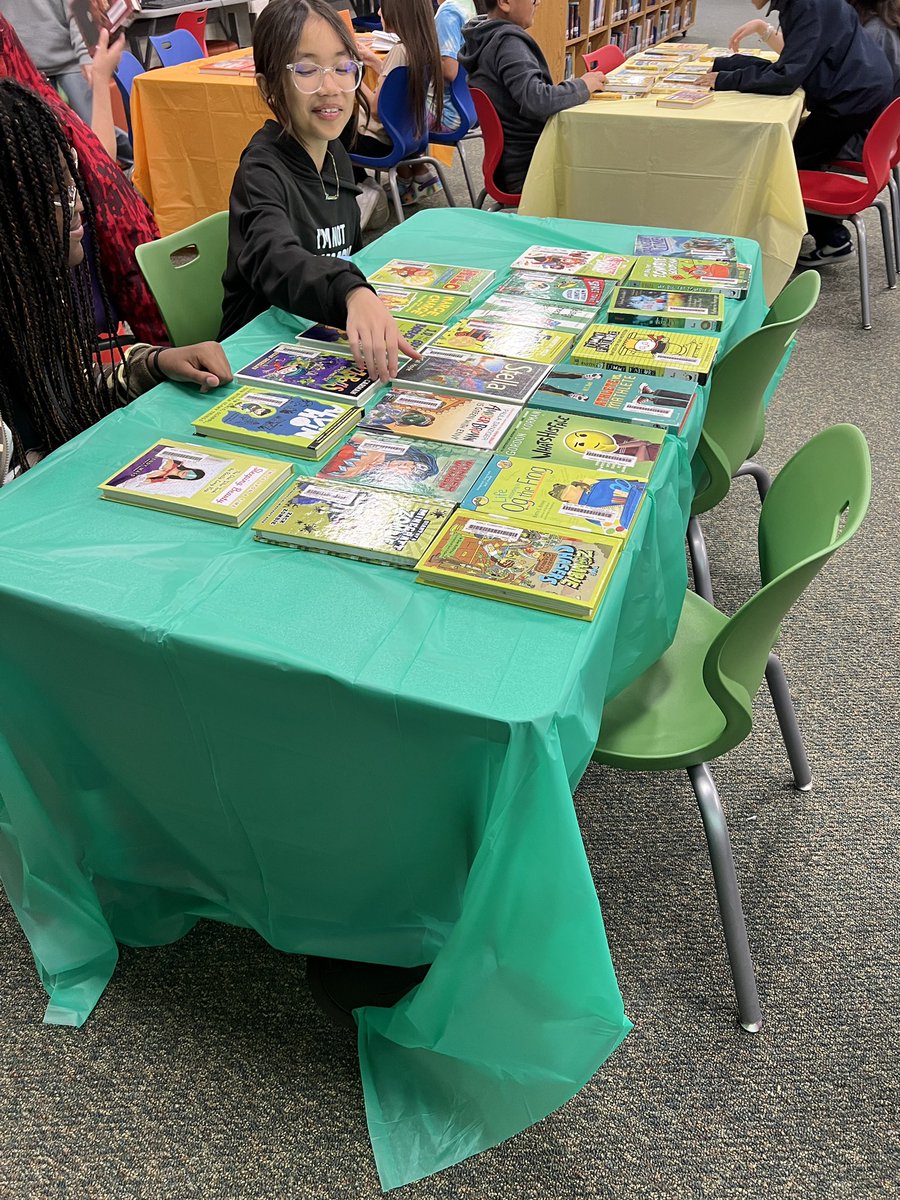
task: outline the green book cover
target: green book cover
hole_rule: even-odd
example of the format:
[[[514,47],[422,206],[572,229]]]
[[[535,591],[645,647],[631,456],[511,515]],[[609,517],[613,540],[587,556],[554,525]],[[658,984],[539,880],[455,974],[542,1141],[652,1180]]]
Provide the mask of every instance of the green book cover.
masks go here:
[[[500,453],[506,457],[515,457],[540,462],[550,461],[583,469],[624,474],[644,480],[648,479],[658,458],[665,435],[662,429],[636,426],[621,422],[534,408],[526,408],[502,444]]]
[[[529,400],[528,408],[552,409],[581,416],[612,417],[622,421],[656,427],[678,433],[684,426],[696,396],[696,389],[690,384],[589,367],[582,367],[566,362],[553,368]]]
[[[458,502],[475,482],[491,456],[485,451],[466,451],[438,443],[428,443],[396,437],[357,433],[343,444],[318,472],[318,478],[428,497],[453,503]]]
[[[650,286],[664,290],[718,291],[726,298],[742,299],[746,297],[752,269],[746,264],[724,261],[665,257],[661,256],[643,256],[637,258],[629,278],[629,283],[635,286]]]
[[[444,331],[434,342],[434,347],[491,355],[498,355],[545,364],[556,363],[568,350],[574,341],[573,334],[523,325],[500,324],[495,321],[478,321],[470,317],[462,320]]]
[[[721,331],[724,318],[724,297],[716,291],[666,290],[624,284],[615,288],[612,294],[607,319],[612,323],[679,329],[716,334]]]
[[[590,325],[575,346],[571,356],[574,364],[673,378],[702,383],[707,381],[718,350],[719,338],[679,330],[635,328],[604,324]]]
[[[492,269],[466,267],[415,260],[393,259],[367,277],[376,286],[396,286],[454,294],[471,300],[489,285],[495,276]]]
[[[400,493],[334,483],[317,479],[297,481],[252,527],[258,540],[412,569],[427,550],[453,511],[453,504]]]
[[[198,434],[253,447],[265,448],[307,459],[319,458],[359,421],[363,409],[333,400],[319,400],[299,394],[269,392],[244,386],[192,422]]]
[[[543,271],[512,271],[491,296],[489,300],[499,300],[511,297],[536,301],[556,302],[583,306],[595,311],[603,301],[604,293],[609,285],[604,280],[582,277],[576,274],[561,274]]]
[[[574,335],[580,333],[594,318],[593,311],[584,306],[555,304],[550,302],[533,302],[510,296],[498,296],[494,294],[476,309],[469,313],[467,319],[472,321],[515,326],[529,326],[541,330],[554,330]]]
[[[468,297],[442,292],[416,291],[408,287],[398,287],[382,285],[376,287],[376,292],[384,305],[397,318],[423,322],[438,325],[444,325],[463,310],[470,302]]]

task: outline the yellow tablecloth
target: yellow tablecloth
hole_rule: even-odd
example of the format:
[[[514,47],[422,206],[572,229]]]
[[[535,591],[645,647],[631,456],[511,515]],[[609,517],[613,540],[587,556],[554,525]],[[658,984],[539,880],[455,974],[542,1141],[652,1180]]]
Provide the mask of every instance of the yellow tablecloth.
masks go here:
[[[211,214],[227,208],[234,174],[241,154],[253,135],[271,115],[251,76],[221,76],[199,70],[202,64],[211,60],[200,60],[183,65],[146,72],[135,80],[131,100],[135,164],[134,183],[151,205],[163,235],[175,232]],[[449,162],[445,147],[432,147],[430,152]],[[219,58],[243,57],[249,52],[244,49]]]
[[[766,298],[771,302],[790,276],[806,226],[791,142],[803,109],[803,93],[785,97],[757,96],[735,93],[716,93],[713,102],[689,114],[656,106],[656,97],[609,102],[591,101],[558,114],[547,123],[528,172],[519,209],[520,214],[697,230],[751,238],[759,242],[763,256]]]

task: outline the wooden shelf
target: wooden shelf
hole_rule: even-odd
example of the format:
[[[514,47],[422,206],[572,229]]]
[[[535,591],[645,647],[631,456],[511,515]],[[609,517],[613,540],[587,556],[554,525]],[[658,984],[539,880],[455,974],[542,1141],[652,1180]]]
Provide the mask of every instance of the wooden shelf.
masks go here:
[[[569,6],[568,0],[542,0],[535,13],[535,21],[530,31],[542,48],[554,80],[560,82],[566,75],[567,58],[571,60],[571,68],[577,76],[585,71],[581,55],[583,49],[593,51],[613,42],[628,56],[656,43],[686,32],[695,21],[699,0],[643,0],[640,10],[612,19],[612,11],[622,0],[577,0],[582,33],[576,38],[567,38]],[[591,22],[599,13],[602,19],[591,28]]]

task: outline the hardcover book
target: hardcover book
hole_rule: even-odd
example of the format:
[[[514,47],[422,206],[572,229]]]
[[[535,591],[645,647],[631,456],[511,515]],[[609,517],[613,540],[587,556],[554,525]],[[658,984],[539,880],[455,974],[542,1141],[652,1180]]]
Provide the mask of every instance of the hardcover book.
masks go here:
[[[363,411],[358,407],[330,400],[319,400],[299,394],[268,392],[243,386],[192,422],[196,434],[257,448],[273,450],[307,459],[319,459],[357,423]]]
[[[495,455],[461,505],[468,511],[585,534],[598,532],[611,536],[625,537],[632,527],[647,487],[643,481],[622,475],[555,463],[551,461],[537,462],[523,458]]]
[[[308,394],[319,397],[338,398],[362,404],[377,391],[381,384],[356,365],[350,354],[297,345],[293,343],[281,343],[236,371],[236,378],[246,385]]]
[[[612,323],[681,329],[714,334],[722,329],[724,317],[724,299],[720,293],[712,291],[666,291],[630,285],[626,283],[613,290],[608,311],[608,320]]]
[[[357,486],[350,486],[315,479],[298,481],[253,524],[257,540],[411,569],[427,551],[453,511],[454,504],[428,500],[418,496]]]
[[[377,286],[399,286],[419,290],[445,292],[473,299],[491,283],[495,274],[493,270],[449,265],[415,260],[394,259],[368,276],[369,282]]]
[[[634,264],[634,257],[580,249],[538,246],[532,246],[510,265],[514,271],[535,271],[616,280],[625,278]]]
[[[548,367],[537,363],[496,355],[469,352],[432,346],[427,349],[420,360],[408,360],[398,371],[396,382],[401,386],[466,396],[483,397],[522,405],[547,373]]]
[[[496,290],[490,299],[498,301],[508,296],[537,301],[564,302],[573,305],[582,305],[594,311],[601,304],[606,286],[605,280],[589,278],[567,273],[560,274],[543,271],[513,271]]]
[[[486,519],[478,514],[460,510],[453,516],[418,565],[418,581],[459,592],[514,603],[543,611],[589,620],[594,617],[621,548],[618,540],[596,534],[589,539],[497,518]]]
[[[669,380],[641,378],[637,375],[577,366],[566,363],[553,368],[529,402],[529,408],[552,409],[581,416],[614,417],[621,421],[656,427],[678,433],[682,430],[697,394],[692,386]]]
[[[249,54],[229,59],[211,58],[203,60],[199,66],[199,72],[226,75],[251,76],[256,75],[253,55]]]
[[[108,30],[110,43],[114,41],[118,33],[129,26],[141,10],[140,0],[70,0],[69,13],[75,22],[88,50],[92,50],[97,46],[102,28]]]
[[[360,420],[360,428],[375,432],[404,435],[408,437],[459,446],[472,450],[495,450],[520,412],[518,406],[487,400],[445,395],[429,392],[392,389]]]
[[[646,48],[643,54],[664,57],[672,56],[679,57],[689,57],[698,56],[707,50],[708,44],[703,43],[673,42],[661,42]]]
[[[479,321],[469,316],[447,329],[435,339],[435,347],[468,351],[484,354],[498,354],[539,363],[549,364],[558,361],[570,348],[574,340],[572,334],[529,326],[498,324],[493,321]]]
[[[620,70],[610,75],[607,79],[605,90],[633,96],[640,96],[647,95],[653,85],[655,76],[645,71]]]
[[[643,257],[656,257],[685,258],[731,262],[737,262],[736,246],[732,238],[722,236],[702,234],[683,236],[673,236],[650,234],[637,235],[634,248],[635,255]]]
[[[452,294],[423,291],[416,291],[408,287],[396,287],[378,286],[376,290],[377,295],[395,318],[427,323],[441,326],[462,311],[470,303],[469,298]]]
[[[336,327],[323,324],[316,324],[296,335],[296,339],[305,345],[314,345],[326,349],[333,346],[344,352],[349,352],[350,348],[346,332]],[[420,351],[434,340],[440,331],[440,326],[395,317],[395,322],[402,337],[416,350]]]
[[[594,314],[588,307],[532,301],[510,296],[489,297],[479,308],[472,311],[467,319],[473,321],[490,322],[514,326],[528,326],[543,330],[557,330],[574,335],[583,331],[586,326],[592,322]]]
[[[575,364],[683,379],[693,382],[706,383],[719,345],[719,338],[674,330],[631,329],[613,325],[591,325],[581,338],[572,354]]]
[[[240,525],[293,474],[290,464],[270,459],[205,448],[201,450],[192,445],[172,441],[156,443],[98,487],[102,498],[233,526]]]
[[[395,437],[358,433],[342,445],[318,473],[318,477],[338,483],[348,483],[421,496],[456,503],[465,496],[487,463],[489,455],[482,451],[465,451],[438,443],[423,443]]]
[[[630,284],[652,286],[667,290],[717,290],[726,298],[745,299],[749,287],[751,268],[746,264],[728,261],[718,261],[679,257],[643,256],[638,258],[629,278]]]
[[[547,461],[607,473],[624,474],[647,481],[658,458],[666,434],[661,429],[636,427],[624,422],[599,419],[592,416],[526,407],[504,441],[501,452],[505,456],[543,462]]]

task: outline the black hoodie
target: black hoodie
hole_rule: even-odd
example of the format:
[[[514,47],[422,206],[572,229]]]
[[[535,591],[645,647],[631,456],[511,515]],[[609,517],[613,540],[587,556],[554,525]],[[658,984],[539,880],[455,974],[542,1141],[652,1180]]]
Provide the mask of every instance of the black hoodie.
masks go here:
[[[231,191],[228,258],[223,283],[225,291],[220,339],[231,334],[272,305],[311,320],[343,327],[346,323],[346,300],[351,289],[368,285],[360,270],[343,258],[361,248],[361,219],[347,149],[338,141],[331,141],[328,148],[338,175],[337,179],[328,153],[320,176],[306,150],[271,119],[254,135],[241,157]]]
[[[497,111],[504,133],[504,149],[496,174],[496,182],[503,190],[513,193],[521,192],[534,150],[548,118],[558,112],[584,102],[589,98],[588,86],[580,79],[572,79],[554,85],[545,59],[538,45],[530,35],[511,21],[503,19],[488,19],[470,23],[463,27],[463,47],[457,59],[467,72],[469,85],[485,92]]]
[[[804,88],[806,105],[811,112],[821,108],[835,116],[867,115],[886,107],[892,96],[893,79],[890,66],[880,46],[864,33],[854,9],[844,0],[776,0],[769,8],[779,12],[784,48],[778,60],[773,63],[747,55],[716,59],[713,68],[717,72],[716,89],[769,94],[789,94],[798,88]]]

